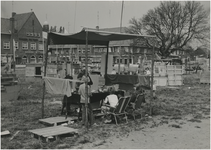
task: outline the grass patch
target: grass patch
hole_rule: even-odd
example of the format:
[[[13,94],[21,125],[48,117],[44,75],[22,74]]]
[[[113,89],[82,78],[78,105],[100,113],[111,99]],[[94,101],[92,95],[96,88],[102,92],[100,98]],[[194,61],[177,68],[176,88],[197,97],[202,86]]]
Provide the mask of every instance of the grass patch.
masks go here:
[[[141,131],[145,125],[150,124],[149,120],[144,120],[138,119],[135,121],[128,120],[128,125],[124,122],[117,126],[114,124],[104,124],[101,119],[96,119],[96,123],[100,126],[92,127],[92,131],[86,132],[83,130],[81,131],[80,127],[75,123],[68,126],[80,129],[80,132],[78,136],[62,138],[48,143],[41,142],[35,138],[32,138],[28,130],[42,128],[46,126],[38,122],[41,116],[42,88],[42,84],[35,83],[37,84],[23,83],[20,97],[18,100],[6,101],[1,101],[1,125],[2,131],[9,130],[12,136],[1,137],[1,148],[4,149],[61,149],[84,148],[86,144],[96,141],[103,141],[111,136],[117,136],[120,138],[128,135],[132,131]],[[181,86],[177,89],[173,88],[163,88],[158,87],[156,92],[157,98],[153,102],[153,107],[154,115],[162,115],[161,122],[168,124],[168,119],[180,120],[186,115],[192,115],[193,119],[188,121],[196,122],[201,120],[205,115],[209,115],[210,107],[210,89],[209,85],[204,85],[198,84],[199,80],[196,75],[188,75],[183,77],[185,85]],[[56,95],[51,95],[46,93],[44,106],[45,118],[50,117],[60,116],[61,109],[61,105],[48,103],[54,99],[62,99],[62,96]],[[149,105],[146,104],[143,108],[144,114],[149,114]],[[17,131],[21,131],[13,140],[9,141],[9,140]],[[149,92],[146,97],[147,102],[150,98],[150,93]],[[104,144],[104,142],[94,144],[97,146]]]

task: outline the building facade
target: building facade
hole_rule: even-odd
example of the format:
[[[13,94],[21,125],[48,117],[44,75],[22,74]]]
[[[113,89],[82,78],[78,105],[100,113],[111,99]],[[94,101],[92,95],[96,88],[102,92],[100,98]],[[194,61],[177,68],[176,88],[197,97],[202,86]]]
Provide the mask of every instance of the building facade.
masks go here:
[[[119,62],[122,64],[134,64],[139,63],[139,58],[144,56],[149,59],[151,58],[152,49],[147,46],[143,44],[134,46],[133,44],[133,40],[125,40],[123,41],[111,41],[109,44],[109,54],[113,55],[113,64],[118,64]],[[100,60],[101,58],[102,53],[106,53],[107,49],[106,47],[100,46],[94,46],[95,59]],[[97,29],[100,31],[116,32],[120,32],[120,28],[118,27],[114,28]],[[121,29],[122,33],[126,33],[126,28],[124,27]]]
[[[122,64],[133,64],[140,63],[140,57],[144,57],[148,59],[152,59],[151,58],[152,49],[148,47],[145,45],[138,45],[134,46],[133,44],[133,40],[125,40],[123,41],[111,41],[109,44],[109,54],[114,56],[113,57],[113,65],[117,64],[120,62]],[[85,64],[85,54],[86,46],[84,45],[63,45],[59,46],[50,46],[51,53],[49,58],[51,63],[57,62],[58,64],[62,63],[66,61],[73,61],[71,62],[81,64]],[[88,49],[88,64],[92,65],[93,66],[100,66],[102,58],[101,57],[103,53],[104,55],[107,51],[107,47],[105,46],[92,45],[91,47],[89,44]],[[119,32],[119,27],[115,28],[99,29],[96,29],[96,30],[112,32]],[[123,28],[121,32],[125,32],[125,28]]]
[[[13,12],[12,17],[8,19],[6,18],[1,18],[1,55],[2,59],[0,60],[5,63],[10,61],[13,57],[15,54],[15,62],[16,64],[37,63],[43,63],[44,47],[44,41],[42,37],[42,27],[34,12],[25,13],[21,14],[17,14]]]

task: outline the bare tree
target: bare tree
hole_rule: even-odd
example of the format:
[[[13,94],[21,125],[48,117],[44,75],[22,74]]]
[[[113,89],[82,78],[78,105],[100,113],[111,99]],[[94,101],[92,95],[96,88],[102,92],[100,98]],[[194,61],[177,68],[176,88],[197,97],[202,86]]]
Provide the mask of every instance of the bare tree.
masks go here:
[[[174,1],[164,1],[166,2],[161,2],[159,7],[153,9],[148,11],[148,13],[138,20],[134,18],[131,19],[129,23],[131,24],[127,30],[127,32],[132,33],[155,35],[157,38],[156,47],[161,55],[165,57],[169,56],[173,51],[184,48],[183,47],[194,39],[202,41],[209,39],[210,28],[209,23],[209,11],[204,9],[200,2],[192,1],[187,1],[183,6],[180,2]],[[148,46],[152,47],[152,42],[149,40],[145,40]],[[134,44],[136,44],[140,41],[136,40]]]

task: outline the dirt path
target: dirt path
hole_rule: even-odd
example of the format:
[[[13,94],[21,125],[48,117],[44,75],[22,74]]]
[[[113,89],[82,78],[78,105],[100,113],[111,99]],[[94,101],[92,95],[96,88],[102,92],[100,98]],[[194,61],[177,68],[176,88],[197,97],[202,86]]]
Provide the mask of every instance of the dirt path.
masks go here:
[[[145,128],[139,131],[134,131],[130,132],[127,136],[113,136],[108,139],[104,141],[96,141],[93,143],[87,143],[84,145],[79,145],[75,148],[83,148],[88,149],[92,148],[97,149],[120,149],[118,148],[125,149],[209,149],[210,147],[210,119],[204,119],[200,121],[202,122],[192,122],[185,120],[173,120],[167,124],[165,124],[152,128]],[[180,126],[180,128],[170,126],[176,124]]]

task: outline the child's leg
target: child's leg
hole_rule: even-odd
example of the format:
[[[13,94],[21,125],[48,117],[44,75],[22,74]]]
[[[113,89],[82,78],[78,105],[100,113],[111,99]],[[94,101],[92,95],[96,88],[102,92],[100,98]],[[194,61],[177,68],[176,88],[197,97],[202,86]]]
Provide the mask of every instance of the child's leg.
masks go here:
[[[153,91],[153,96],[154,100],[156,98],[156,94],[154,89]]]

